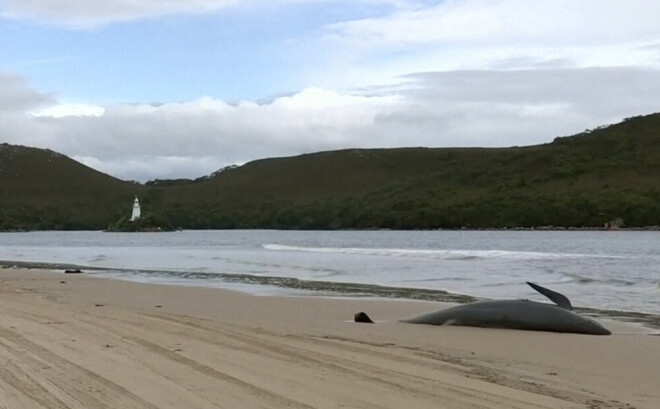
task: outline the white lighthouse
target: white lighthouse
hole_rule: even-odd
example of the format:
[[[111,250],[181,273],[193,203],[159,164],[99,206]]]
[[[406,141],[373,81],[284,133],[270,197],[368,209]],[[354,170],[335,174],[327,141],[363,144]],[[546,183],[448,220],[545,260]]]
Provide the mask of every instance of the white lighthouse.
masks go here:
[[[136,196],[134,200],[131,217],[130,221],[134,221],[139,219],[141,215],[140,205],[137,196]]]

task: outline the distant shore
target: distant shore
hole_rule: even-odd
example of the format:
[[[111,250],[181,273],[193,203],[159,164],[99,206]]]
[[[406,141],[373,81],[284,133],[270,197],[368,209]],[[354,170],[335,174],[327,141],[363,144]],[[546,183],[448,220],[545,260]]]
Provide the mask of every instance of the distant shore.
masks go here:
[[[502,231],[511,230],[536,231],[534,230],[543,231],[660,231],[660,226],[629,227],[567,227],[545,226],[540,226],[536,227],[522,227],[500,228],[462,228],[457,230],[476,230],[474,231],[485,230]]]
[[[631,227],[578,227],[572,226],[568,227],[556,226],[513,227],[484,228],[474,227],[447,228],[411,229],[368,228],[319,229],[302,229],[306,231],[328,231],[326,230],[348,231],[422,231],[426,230],[431,231],[526,231],[660,231],[660,226],[655,225],[653,226]],[[95,230],[32,230],[28,229],[24,230],[0,230],[0,233],[19,233],[39,231],[102,231],[110,233],[118,233],[135,232],[139,233],[148,232],[167,232],[187,230],[224,230],[226,229],[194,229],[172,228],[146,228],[141,230],[115,230],[111,229]],[[243,229],[238,228],[226,230],[261,230],[263,229]],[[299,230],[301,229],[275,229],[284,231],[291,230]]]

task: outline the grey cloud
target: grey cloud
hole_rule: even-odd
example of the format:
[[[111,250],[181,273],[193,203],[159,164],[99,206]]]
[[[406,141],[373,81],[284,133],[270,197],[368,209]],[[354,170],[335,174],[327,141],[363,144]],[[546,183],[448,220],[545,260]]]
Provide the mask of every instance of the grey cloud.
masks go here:
[[[390,140],[394,146],[398,135],[412,134],[413,129],[416,137],[405,140],[427,146],[499,146],[528,145],[549,142],[555,137],[577,133],[585,129],[620,121],[626,117],[660,111],[660,70],[629,68],[588,68],[581,69],[503,71],[459,71],[420,73],[407,76],[415,85],[402,93],[410,103],[395,112],[377,117],[385,134],[391,135]]]
[[[409,92],[414,99],[482,103],[503,103],[521,105],[538,105],[563,104],[580,113],[605,119],[647,112],[660,109],[660,70],[653,69],[617,67],[613,68],[553,69],[504,71],[454,71],[450,72],[413,74],[407,77],[418,82],[420,86]]]
[[[516,56],[518,57],[505,58],[491,63],[489,68],[493,70],[510,70],[533,69],[558,69],[570,67],[574,67],[576,62],[568,58],[543,58],[527,56]]]
[[[139,155],[113,159],[101,159],[91,156],[73,156],[72,158],[92,168],[124,180],[133,180],[144,181],[158,179],[196,178],[202,175],[206,175],[220,168],[218,158],[214,157],[192,156],[160,156]]]
[[[51,96],[39,93],[32,89],[27,80],[22,76],[10,73],[0,71],[0,90],[2,90],[2,96],[0,99],[0,113],[12,111],[19,112],[23,112],[27,110],[35,109],[54,102]]]

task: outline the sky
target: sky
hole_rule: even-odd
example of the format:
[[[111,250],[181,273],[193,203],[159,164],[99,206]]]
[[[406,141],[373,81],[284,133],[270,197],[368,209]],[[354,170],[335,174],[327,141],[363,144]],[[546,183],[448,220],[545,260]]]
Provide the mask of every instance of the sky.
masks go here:
[[[0,0],[0,142],[51,149],[119,179],[141,181],[169,178],[197,178],[227,166],[264,158],[348,148],[433,147],[503,147],[539,144],[638,115],[660,112],[660,3],[656,0],[349,0]]]

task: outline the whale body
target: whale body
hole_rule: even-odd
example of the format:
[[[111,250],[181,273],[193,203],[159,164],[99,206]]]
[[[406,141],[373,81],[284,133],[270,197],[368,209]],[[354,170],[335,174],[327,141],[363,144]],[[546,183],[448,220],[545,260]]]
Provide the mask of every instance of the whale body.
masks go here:
[[[499,328],[588,334],[597,335],[608,335],[612,333],[595,321],[555,305],[525,300],[498,300],[494,301],[486,301],[452,307],[401,321],[409,323],[436,325],[455,325],[494,328]]]
[[[493,328],[544,331],[598,335],[611,335],[610,331],[597,322],[574,312],[568,298],[561,294],[535,284],[528,282],[530,286],[553,301],[555,304],[543,303],[526,300],[500,300],[482,301],[448,308],[424,314],[401,321],[407,323],[437,325],[454,325]]]
[[[420,315],[402,322],[435,325],[456,325],[480,327],[544,331],[601,335],[611,335],[610,331],[597,322],[574,312],[568,298],[561,294],[535,284],[527,282],[530,286],[552,300],[555,304],[542,303],[528,300],[502,300],[482,301],[453,307]]]

